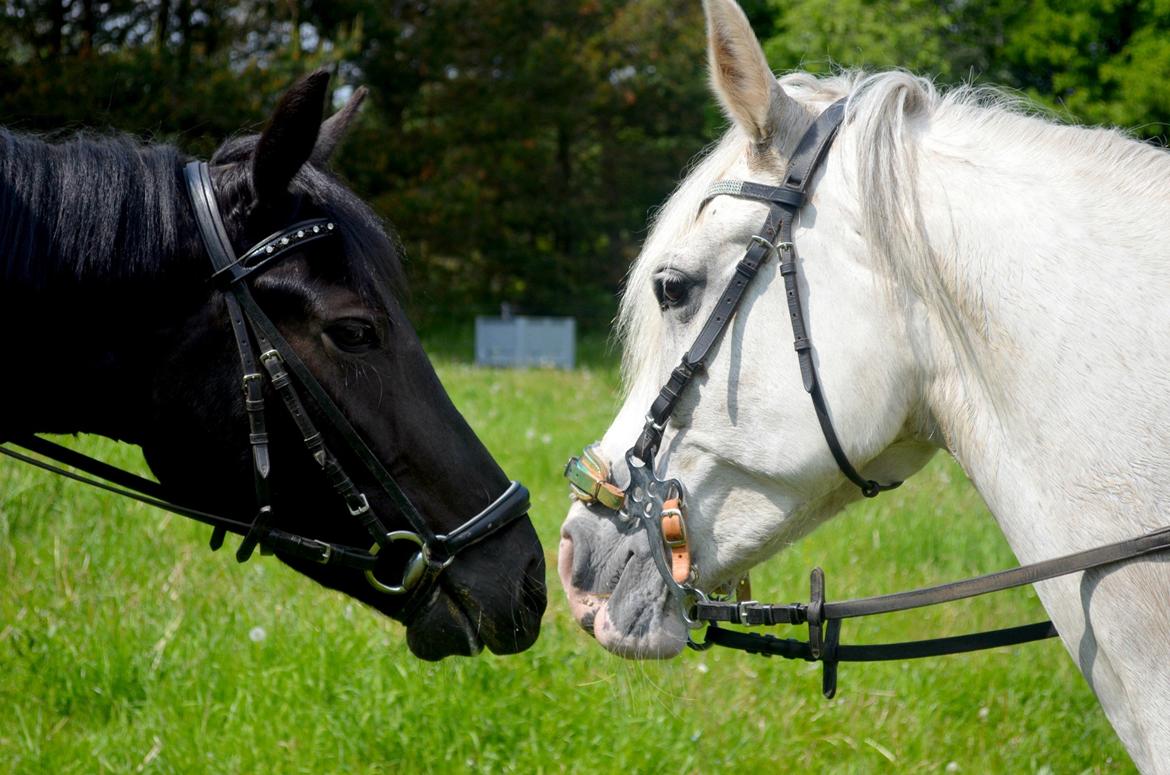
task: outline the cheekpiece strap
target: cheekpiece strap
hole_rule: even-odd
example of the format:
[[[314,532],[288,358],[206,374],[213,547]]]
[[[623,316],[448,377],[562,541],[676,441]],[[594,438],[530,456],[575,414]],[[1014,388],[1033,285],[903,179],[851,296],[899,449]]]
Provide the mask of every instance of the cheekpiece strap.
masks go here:
[[[798,143],[782,185],[778,187],[738,180],[722,180],[709,187],[703,202],[716,196],[725,195],[768,202],[771,206],[763,234],[755,240],[737,270],[737,278],[728,289],[684,360],[700,364],[721,334],[729,316],[737,307],[744,290],[736,287],[740,270],[746,268],[762,250],[764,260],[775,250],[781,253],[780,272],[785,284],[794,344],[800,366],[804,388],[810,395],[824,438],[839,469],[867,498],[897,487],[901,482],[882,483],[863,477],[850,462],[833,427],[826,400],[820,386],[798,288],[796,251],[793,242],[793,222],[796,214],[805,202],[808,187],[815,171],[824,157],[844,118],[845,100],[840,100],[820,114]],[[665,387],[655,406],[663,404],[667,391]]]
[[[371,474],[405,520],[429,546],[439,548],[434,532],[422,518],[418,511],[338,407],[253,298],[248,285],[233,281],[228,284],[229,296],[238,304],[252,331],[265,345],[266,350],[278,354],[285,370],[300,383],[312,404],[367,471]],[[250,270],[236,257],[218,208],[209,168],[205,162],[193,161],[186,165],[184,172],[198,226],[215,269],[232,271],[233,264],[246,275]],[[288,255],[287,246],[278,243],[283,231],[245,252],[245,259],[260,250],[265,256],[277,256],[277,246],[283,249],[279,255]],[[305,224],[325,226],[314,238],[328,235],[336,230],[328,228],[328,221],[311,220],[297,225],[298,230]],[[278,244],[270,255],[266,249],[276,237]],[[363,517],[370,513],[367,507],[360,512]],[[262,264],[271,264],[266,257]],[[260,266],[254,265],[251,272]]]

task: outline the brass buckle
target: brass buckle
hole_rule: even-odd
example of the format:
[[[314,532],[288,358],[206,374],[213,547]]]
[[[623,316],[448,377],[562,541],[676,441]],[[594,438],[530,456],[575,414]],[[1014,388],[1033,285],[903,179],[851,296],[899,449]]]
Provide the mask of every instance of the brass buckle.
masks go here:
[[[670,539],[663,537],[664,542],[668,547],[673,548],[687,545],[688,541],[686,521],[684,512],[682,508],[674,508],[670,509],[663,509],[661,513],[661,520],[671,516],[677,516],[679,521],[680,533],[680,537],[676,539]]]

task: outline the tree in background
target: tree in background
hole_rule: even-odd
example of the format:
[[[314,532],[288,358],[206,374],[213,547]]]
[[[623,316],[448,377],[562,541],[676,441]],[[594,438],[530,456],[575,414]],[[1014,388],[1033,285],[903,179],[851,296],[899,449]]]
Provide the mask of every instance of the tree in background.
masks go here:
[[[313,33],[306,42],[298,3],[223,3],[216,0],[153,0],[146,2],[83,0],[10,0],[0,16],[0,38],[5,50],[0,56],[0,120],[12,129],[41,131],[58,128],[113,127],[149,138],[178,139],[191,152],[210,153],[218,140],[256,122],[270,111],[272,101],[296,76],[316,67],[340,68],[359,53],[360,31],[352,26],[332,29],[327,40]]]
[[[398,45],[369,52],[364,68],[371,74],[412,85],[391,107],[398,128],[385,165],[395,173],[363,186],[403,226],[414,258],[417,303],[439,307],[494,309],[505,300],[532,311],[570,313],[604,326],[614,312],[613,294],[638,246],[649,209],[664,198],[690,157],[707,142],[701,8],[664,0],[497,0],[453,0],[431,4],[412,4],[413,15],[400,18]]]
[[[1121,125],[1141,137],[1165,137],[1170,108],[1170,4],[1161,0],[1032,0],[1028,2],[947,0],[797,0],[773,3],[776,29],[765,45],[771,64],[781,69],[801,68],[823,72],[833,65],[874,69],[900,67],[936,77],[940,83],[985,82],[1016,89],[1072,121]]]
[[[256,0],[231,4],[221,0],[11,0],[0,7],[0,122],[20,130],[111,126],[153,139],[176,141],[193,154],[208,155],[218,140],[266,116],[273,100],[297,75],[317,67],[331,68],[339,101],[359,82],[371,86],[372,98],[338,163],[340,172],[396,226],[406,245],[416,313],[424,325],[497,309],[505,301],[527,311],[578,315],[586,326],[606,327],[615,309],[615,294],[644,236],[648,217],[670,192],[691,158],[718,135],[724,122],[706,90],[703,18],[698,0]],[[983,80],[1019,90],[1074,120],[1124,125],[1142,136],[1162,136],[1170,102],[1170,4],[1163,0],[741,0],[776,69],[902,66],[949,84]]]

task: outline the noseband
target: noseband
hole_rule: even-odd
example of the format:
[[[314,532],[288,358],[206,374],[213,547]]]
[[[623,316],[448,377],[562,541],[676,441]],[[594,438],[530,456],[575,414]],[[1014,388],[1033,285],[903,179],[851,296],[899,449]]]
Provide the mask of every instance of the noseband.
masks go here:
[[[812,347],[798,289],[798,262],[792,226],[806,199],[810,182],[832,143],[844,118],[845,99],[832,104],[817,118],[798,143],[781,187],[743,181],[721,181],[708,188],[702,203],[723,195],[763,202],[769,206],[769,213],[699,334],[653,402],[638,440],[624,455],[631,479],[624,491],[615,484],[596,444],[568,462],[565,471],[573,498],[617,510],[622,521],[635,522],[648,533],[651,557],[691,629],[708,625],[704,642],[688,639],[688,646],[701,651],[717,645],[762,655],[823,662],[823,694],[835,696],[839,661],[881,661],[943,655],[1028,642],[1057,636],[1054,625],[1046,622],[960,636],[889,644],[841,645],[841,620],[912,609],[1003,590],[1170,549],[1170,526],[1141,536],[1054,559],[949,584],[876,597],[826,602],[824,571],[815,567],[810,576],[810,602],[773,605],[751,601],[746,575],[737,586],[737,601],[709,596],[693,584],[696,578],[686,535],[686,491],[679,479],[659,479],[654,466],[665,428],[681,395],[722,337],[760,267],[774,254],[779,256],[803,387],[811,398],[824,439],[841,473],[868,498],[899,486],[901,482],[882,483],[862,476],[848,459],[834,428],[812,355]],[[738,632],[719,627],[720,623],[754,626],[808,625],[808,641]]]
[[[207,163],[191,161],[183,171],[200,235],[213,269],[211,280],[223,292],[242,369],[242,387],[249,431],[257,512],[249,524],[169,501],[159,484],[32,435],[3,440],[112,483],[99,482],[0,445],[0,453],[65,476],[212,525],[211,549],[221,548],[227,531],[243,536],[235,557],[240,563],[249,559],[256,548],[320,564],[361,570],[372,587],[385,594],[404,596],[402,619],[408,622],[427,603],[442,571],[463,551],[523,517],[529,506],[529,492],[515,481],[485,509],[448,533],[438,534],[429,525],[343,413],[255,301],[247,280],[314,243],[339,237],[337,225],[324,217],[301,221],[262,240],[237,257],[220,214]],[[308,452],[349,512],[369,533],[373,546],[369,550],[336,544],[277,528],[270,493],[271,468],[264,388],[267,381],[296,425]],[[339,442],[349,459],[361,465],[409,529],[390,529],[335,455],[312,418],[324,420],[330,443]],[[377,577],[379,551],[387,551],[396,542],[416,547],[396,583],[388,583]]]

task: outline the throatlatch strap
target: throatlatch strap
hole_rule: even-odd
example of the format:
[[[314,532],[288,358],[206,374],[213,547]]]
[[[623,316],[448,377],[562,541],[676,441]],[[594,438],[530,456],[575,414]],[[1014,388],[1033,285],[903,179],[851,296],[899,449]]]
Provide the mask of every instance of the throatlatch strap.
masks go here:
[[[797,254],[793,237],[794,219],[804,203],[812,176],[827,152],[843,120],[845,101],[841,99],[824,111],[802,137],[795,150],[783,186],[775,187],[743,181],[720,181],[709,188],[704,201],[719,195],[726,195],[768,202],[771,206],[763,237],[784,256],[779,267],[785,287],[791,325],[804,388],[810,396],[825,441],[839,469],[867,497],[898,487],[902,482],[882,483],[863,477],[851,463],[836,433],[818,377],[797,282]],[[714,320],[714,315],[691,350],[697,349]],[[749,253],[761,247],[758,241],[749,249]],[[716,331],[709,339],[716,341],[721,331]],[[665,423],[652,411],[658,425]],[[768,227],[774,223],[778,229],[769,232]],[[660,399],[668,393],[665,387]],[[689,352],[683,363],[691,358]]]
[[[242,369],[242,387],[249,426],[249,441],[253,459],[253,475],[257,512],[236,553],[237,562],[247,562],[256,546],[265,537],[272,514],[269,480],[271,469],[268,437],[263,394],[262,377],[256,362],[246,320],[238,300],[229,293],[224,298]],[[221,219],[215,217],[219,212],[207,165],[194,162],[185,168],[189,187],[194,197],[196,191],[205,206],[194,206],[193,211],[215,273],[213,279],[221,272],[229,272],[235,264],[234,251]],[[211,550],[219,550],[224,540],[224,528],[214,528],[210,542]]]
[[[807,332],[805,317],[800,299],[797,277],[797,254],[792,238],[791,221],[784,223],[781,236],[781,246],[787,257],[781,264],[780,271],[784,280],[790,321],[793,333],[793,346],[797,354],[804,389],[810,396],[825,441],[839,469],[867,497],[873,497],[881,492],[897,488],[903,482],[882,483],[863,477],[850,462],[835,430],[822,389],[812,352],[812,344]]]
[[[236,552],[236,560],[242,563],[249,559],[257,543],[263,539],[273,514],[271,503],[269,480],[271,468],[262,381],[262,376],[257,367],[246,323],[238,301],[229,294],[225,299],[242,366],[242,386],[246,413],[249,424],[249,441],[253,458],[254,489],[258,509],[251,528],[245,536]],[[216,551],[223,543],[224,530],[218,529],[212,533],[211,548]]]

